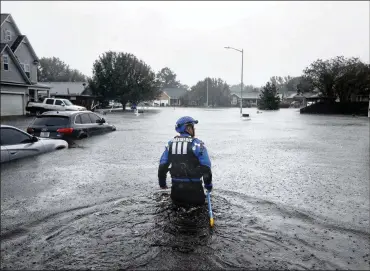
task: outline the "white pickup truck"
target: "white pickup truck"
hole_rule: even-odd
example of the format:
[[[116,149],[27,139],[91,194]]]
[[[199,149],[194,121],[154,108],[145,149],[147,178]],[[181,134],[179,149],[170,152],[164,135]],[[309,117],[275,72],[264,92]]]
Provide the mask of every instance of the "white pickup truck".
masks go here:
[[[28,113],[39,115],[47,111],[82,111],[86,110],[86,108],[81,106],[74,105],[73,103],[66,99],[58,98],[45,98],[43,102],[28,102],[26,107],[26,111],[30,112]]]

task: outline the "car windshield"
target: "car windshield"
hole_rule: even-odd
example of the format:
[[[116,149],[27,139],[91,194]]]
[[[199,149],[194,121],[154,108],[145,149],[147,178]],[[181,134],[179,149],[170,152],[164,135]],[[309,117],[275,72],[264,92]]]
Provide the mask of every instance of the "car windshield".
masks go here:
[[[68,117],[56,116],[40,116],[36,118],[33,124],[35,126],[65,126],[69,123],[69,119]]]
[[[69,106],[73,105],[73,103],[72,103],[68,100],[63,100],[66,105]]]

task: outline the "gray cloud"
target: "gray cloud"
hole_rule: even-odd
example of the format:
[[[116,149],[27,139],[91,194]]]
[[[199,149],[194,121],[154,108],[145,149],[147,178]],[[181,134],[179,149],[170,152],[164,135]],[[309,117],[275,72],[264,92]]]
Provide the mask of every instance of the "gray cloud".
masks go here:
[[[40,57],[58,56],[72,67],[90,76],[93,62],[99,55],[108,50],[114,50],[133,53],[157,70],[167,66],[175,71],[182,83],[191,85],[207,76],[220,77],[232,85],[240,82],[240,56],[237,52],[224,49],[224,45],[245,49],[244,84],[262,85],[273,75],[300,75],[305,67],[318,58],[326,59],[339,55],[360,57],[364,62],[369,62],[369,2],[363,1],[333,2],[195,2],[119,2],[74,2],[30,2],[6,1],[1,3],[3,13],[11,13],[21,31],[27,36]]]

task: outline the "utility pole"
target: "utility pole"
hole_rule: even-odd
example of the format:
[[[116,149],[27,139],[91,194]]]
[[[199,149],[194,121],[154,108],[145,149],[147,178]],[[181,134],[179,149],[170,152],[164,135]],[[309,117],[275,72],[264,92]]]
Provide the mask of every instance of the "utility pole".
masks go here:
[[[243,48],[241,51],[242,55],[242,59],[241,74],[241,100],[240,107],[241,105],[240,109],[240,113],[242,117],[243,116],[242,113],[242,99],[243,83]]]

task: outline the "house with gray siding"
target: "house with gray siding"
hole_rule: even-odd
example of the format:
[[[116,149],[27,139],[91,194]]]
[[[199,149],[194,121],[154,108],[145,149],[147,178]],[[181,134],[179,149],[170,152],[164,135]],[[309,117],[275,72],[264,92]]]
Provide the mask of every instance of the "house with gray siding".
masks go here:
[[[167,104],[171,106],[178,106],[182,105],[181,102],[181,98],[185,96],[188,92],[186,89],[182,88],[164,88],[163,90],[162,88],[162,92],[167,98],[168,96],[168,102]]]
[[[1,78],[0,82],[1,102],[1,116],[8,116],[25,115],[25,108],[28,101],[35,101],[39,100],[40,96],[49,96],[50,87],[46,85],[38,83],[37,78],[37,67],[39,64],[39,60],[27,36],[22,35],[13,18],[10,14],[1,14],[1,41],[0,45],[1,55]]]
[[[258,104],[259,99],[260,101],[260,92],[247,92],[243,91],[242,96],[242,103],[243,107],[256,107]],[[240,106],[240,92],[234,92],[230,93],[231,102],[231,106]]]

